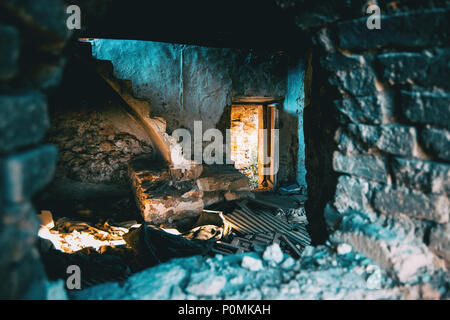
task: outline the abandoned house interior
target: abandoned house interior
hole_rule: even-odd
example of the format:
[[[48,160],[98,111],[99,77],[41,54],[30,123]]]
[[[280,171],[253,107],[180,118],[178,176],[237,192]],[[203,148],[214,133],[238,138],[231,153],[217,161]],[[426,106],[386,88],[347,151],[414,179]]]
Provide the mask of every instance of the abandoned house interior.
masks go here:
[[[449,299],[450,251],[449,197],[450,189],[450,0],[345,0],[315,1],[306,0],[186,1],[0,0],[0,299],[167,299],[253,299]],[[370,28],[368,7],[379,8],[380,28]]]

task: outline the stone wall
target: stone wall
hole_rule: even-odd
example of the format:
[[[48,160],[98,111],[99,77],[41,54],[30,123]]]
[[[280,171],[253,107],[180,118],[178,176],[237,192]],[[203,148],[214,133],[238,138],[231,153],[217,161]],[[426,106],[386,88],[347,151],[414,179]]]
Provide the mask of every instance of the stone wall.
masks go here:
[[[65,26],[66,6],[62,1],[1,1],[0,6],[2,13],[0,27],[0,190],[0,299],[46,299],[46,276],[36,246],[37,232],[40,225],[31,200],[34,194],[40,190],[52,180],[57,160],[57,148],[42,141],[50,125],[48,113],[48,101],[46,92],[58,82],[64,66],[61,51],[71,34]],[[44,9],[51,5],[53,10],[51,15]]]
[[[127,164],[133,157],[143,154],[152,154],[151,142],[144,132],[118,107],[111,106],[108,110],[100,109],[81,110],[76,112],[66,112],[52,118],[52,127],[49,133],[48,141],[58,146],[60,157],[56,172],[56,178],[65,177],[76,181],[92,183],[116,184],[128,187]]]
[[[305,135],[322,135],[322,142],[313,137],[306,137],[307,169],[311,184],[307,181],[311,194],[308,206],[316,210],[310,214],[320,215],[324,214],[331,240],[338,243],[346,242],[381,265],[403,283],[410,283],[421,280],[427,282],[437,274],[442,274],[444,259],[448,263],[450,249],[447,231],[449,227],[449,201],[450,169],[448,153],[450,137],[449,79],[449,28],[450,6],[448,1],[381,1],[381,30],[369,30],[366,26],[366,1],[331,1],[327,6],[316,4],[312,1],[278,1],[279,5],[295,15],[298,27],[311,34],[315,45],[313,56],[321,62],[313,67],[312,80],[316,87],[304,121],[329,119],[329,134],[322,132],[309,124]],[[320,183],[327,189],[334,187],[335,191],[326,193],[327,198],[314,193]],[[308,149],[308,142],[311,138],[324,145],[320,148]],[[325,117],[326,111],[335,116]],[[316,181],[310,176],[317,175]],[[312,217],[312,221],[322,218]]]

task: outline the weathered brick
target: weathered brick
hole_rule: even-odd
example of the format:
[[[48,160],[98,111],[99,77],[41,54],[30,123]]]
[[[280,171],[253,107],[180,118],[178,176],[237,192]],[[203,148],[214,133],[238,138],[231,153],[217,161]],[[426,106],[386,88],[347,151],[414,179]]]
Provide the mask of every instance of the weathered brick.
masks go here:
[[[320,57],[320,61],[323,68],[327,70],[332,72],[349,70],[363,68],[366,64],[366,57],[362,55],[358,54],[344,53],[345,52],[335,51],[334,48],[329,48],[330,52]]]
[[[344,216],[340,225],[340,229],[331,235],[331,240],[335,242],[345,242],[351,244],[355,249],[371,259],[395,276],[402,282],[415,281],[420,274],[427,270],[434,270],[433,262],[434,256],[422,242],[414,239],[406,239],[388,229],[381,226],[375,223],[371,223],[358,214],[355,213]]]
[[[446,48],[444,49],[435,49],[434,52],[426,51],[419,53],[400,52],[390,53],[385,53],[378,56],[378,60],[383,67],[384,80],[392,84],[411,84],[428,87],[435,86],[443,88],[450,88],[450,50]]]
[[[341,213],[345,212],[349,210],[354,210],[364,212],[370,215],[376,212],[371,208],[371,200],[374,190],[380,187],[377,183],[370,183],[362,179],[343,175],[338,178],[338,185],[337,183],[333,206]]]
[[[393,116],[394,108],[391,95],[386,92],[365,97],[351,98],[333,101],[340,112],[346,116],[351,121],[356,123],[373,124],[384,124],[390,122]]]
[[[365,60],[363,56],[360,57],[361,60],[360,67],[347,70],[338,70],[334,72],[334,75],[329,78],[329,82],[333,85],[337,86],[338,90],[344,95],[359,96],[364,96],[371,95],[378,92],[382,90],[381,88],[377,86],[377,81],[375,73],[372,68]]]
[[[419,156],[417,149],[417,133],[415,128],[407,126],[389,124],[387,125],[375,126],[360,124],[349,124],[348,129],[351,134],[366,145],[369,149],[375,147],[382,151],[395,155],[410,156]]]
[[[0,2],[0,5],[12,15],[21,21],[22,25],[28,29],[32,35],[38,33],[41,44],[44,42],[61,43],[68,39],[73,32],[67,28],[66,21],[68,17],[66,10],[68,6],[63,0],[43,0],[39,1],[27,0],[5,0]]]
[[[394,158],[391,164],[393,175],[395,178],[395,182],[427,193],[450,193],[450,165],[436,162],[407,159],[398,158]]]
[[[410,92],[402,90],[400,95],[401,99],[401,109],[404,116],[411,122],[422,123],[450,127],[450,96],[448,93],[436,92]]]
[[[445,223],[447,224],[442,224],[438,225],[431,231],[430,236],[430,240],[429,247],[434,251],[443,257],[450,263],[450,223]]]
[[[362,153],[367,152],[367,148],[363,145],[363,143],[358,140],[351,135],[347,127],[339,127],[335,134],[334,140],[336,141],[338,149],[344,153]]]
[[[444,8],[442,9],[434,9],[422,11],[408,12],[404,12],[387,16],[381,14],[381,29],[377,30],[369,30],[366,25],[369,16],[358,19],[336,23],[336,31],[339,47],[347,49],[365,49],[394,46],[397,47],[421,47],[448,43],[450,39],[450,9]]]
[[[401,187],[394,188],[389,187],[374,190],[373,202],[372,202],[374,209],[383,214],[405,214],[416,218],[429,220],[441,223],[446,223],[449,219],[449,213],[450,203],[447,195],[426,194]]]
[[[47,101],[44,95],[37,91],[31,91],[20,94],[20,93],[12,95],[4,95],[0,96],[0,154],[12,151],[19,148],[37,143],[43,138],[50,125],[49,118],[47,112]]]
[[[0,80],[8,80],[15,76],[18,70],[17,61],[19,57],[20,51],[20,46],[19,33],[16,28],[10,26],[0,25]]]
[[[379,215],[375,223],[376,223],[384,228],[386,228],[402,237],[411,239],[411,240],[415,239],[425,243],[427,240],[429,235],[428,233],[431,228],[435,225],[435,223],[427,220],[419,219],[405,215],[402,214],[398,215]]]
[[[354,154],[344,155],[338,151],[333,154],[333,167],[335,171],[339,172],[346,173],[371,180],[384,183],[388,183],[388,173],[384,159],[380,157],[374,155],[366,154]]]
[[[438,157],[438,158],[443,160],[450,161],[450,133],[448,130],[428,127],[421,131],[421,137],[423,144],[427,151]]]
[[[0,299],[41,299],[45,298],[45,287],[43,286],[45,279],[45,273],[41,263],[40,258],[35,246],[39,226],[39,222],[35,211],[29,201],[18,205],[3,206],[1,210],[0,231],[0,282],[3,284],[0,287]]]
[[[56,165],[57,157],[57,148],[51,145],[45,145],[33,150],[0,158],[0,171],[2,179],[0,181],[1,190],[2,190],[1,198],[4,204],[14,204],[27,202],[34,194],[48,184],[53,177]]]

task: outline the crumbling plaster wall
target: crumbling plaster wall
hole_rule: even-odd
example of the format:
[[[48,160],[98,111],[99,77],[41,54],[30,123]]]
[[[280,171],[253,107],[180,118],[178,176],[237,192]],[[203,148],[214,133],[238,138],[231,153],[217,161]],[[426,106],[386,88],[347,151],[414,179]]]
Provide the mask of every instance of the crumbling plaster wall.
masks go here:
[[[152,108],[151,112],[153,116],[161,116],[166,119],[169,132],[180,127],[187,128],[193,131],[193,121],[202,121],[204,130],[216,127],[225,106],[231,105],[234,97],[239,96],[264,96],[280,98],[284,97],[286,90],[286,79],[287,65],[286,56],[277,56],[273,53],[263,56],[253,52],[228,49],[212,48],[145,41],[99,39],[92,41],[92,54],[98,59],[109,60],[113,62],[116,78],[132,80],[135,97],[148,99]]]
[[[195,121],[202,121],[203,132],[211,128],[221,128],[221,121],[226,108],[230,106],[236,98],[262,96],[283,100],[286,97],[280,111],[280,160],[279,183],[298,180],[302,185],[306,185],[304,177],[304,153],[302,129],[302,109],[304,104],[303,93],[304,65],[303,60],[296,60],[292,70],[287,53],[202,47],[143,41],[97,39],[92,42],[92,55],[98,59],[113,61],[115,76],[120,79],[128,79],[132,81],[133,94],[150,102],[152,116],[161,116],[166,120],[168,133],[179,128],[187,128],[193,133]]]

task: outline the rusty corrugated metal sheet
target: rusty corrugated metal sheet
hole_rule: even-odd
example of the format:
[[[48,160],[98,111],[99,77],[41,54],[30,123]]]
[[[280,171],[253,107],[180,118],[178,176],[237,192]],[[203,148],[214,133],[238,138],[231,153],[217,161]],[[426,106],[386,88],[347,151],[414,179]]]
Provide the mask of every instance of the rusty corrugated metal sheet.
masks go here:
[[[279,232],[288,237],[291,241],[304,247],[310,245],[311,240],[305,227],[300,225],[296,225],[294,230],[292,225],[287,223],[267,212],[261,211],[251,213],[244,209],[243,210],[236,209],[232,213],[225,215],[225,218],[231,225],[234,230],[243,235],[272,232]]]

